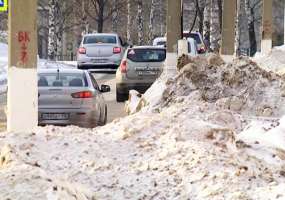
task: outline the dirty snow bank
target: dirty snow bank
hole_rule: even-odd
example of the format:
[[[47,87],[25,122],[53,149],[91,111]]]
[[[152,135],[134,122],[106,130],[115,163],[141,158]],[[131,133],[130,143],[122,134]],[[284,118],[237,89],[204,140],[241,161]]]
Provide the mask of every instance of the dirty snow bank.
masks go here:
[[[39,128],[32,133],[13,133],[0,135],[1,160],[0,167],[0,199],[84,199],[121,200],[132,199],[202,200],[229,199],[233,200],[252,199],[284,199],[285,181],[284,132],[285,120],[279,120],[283,109],[283,97],[278,94],[283,81],[277,76],[259,69],[257,65],[247,60],[236,61],[231,64],[216,63],[215,58],[206,60],[197,58],[181,69],[181,73],[176,77],[165,80],[162,75],[160,83],[155,84],[150,90],[161,92],[150,103],[146,97],[145,102],[152,106],[143,107],[141,111],[129,116],[115,121],[105,126],[91,130],[74,127],[59,128],[51,126],[44,128]],[[261,108],[265,102],[273,112],[265,112]],[[265,135],[274,135],[270,140],[264,140]],[[266,95],[271,91],[271,99]],[[265,115],[276,118],[261,117]],[[139,98],[133,99],[138,102]]]
[[[285,51],[285,46],[277,46],[272,49],[271,52],[265,55],[260,53],[256,53],[255,57],[253,58],[252,59],[257,62],[260,66],[266,70],[273,71],[281,75],[285,74],[285,59],[284,55]]]

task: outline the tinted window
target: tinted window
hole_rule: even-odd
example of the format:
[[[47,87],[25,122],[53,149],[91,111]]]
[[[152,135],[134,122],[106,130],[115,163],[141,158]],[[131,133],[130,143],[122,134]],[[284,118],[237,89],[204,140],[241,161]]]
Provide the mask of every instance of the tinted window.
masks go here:
[[[84,73],[40,73],[38,76],[38,86],[41,87],[87,87],[88,85],[86,77]]]
[[[92,44],[105,43],[116,44],[117,42],[116,36],[99,35],[98,35],[94,36],[85,36],[83,42],[83,44]]]
[[[132,61],[135,62],[161,62],[165,60],[166,56],[166,50],[164,49],[132,49],[128,50],[127,58]]]
[[[91,79],[93,86],[96,90],[100,90],[97,82],[94,77],[90,72],[89,75]]]

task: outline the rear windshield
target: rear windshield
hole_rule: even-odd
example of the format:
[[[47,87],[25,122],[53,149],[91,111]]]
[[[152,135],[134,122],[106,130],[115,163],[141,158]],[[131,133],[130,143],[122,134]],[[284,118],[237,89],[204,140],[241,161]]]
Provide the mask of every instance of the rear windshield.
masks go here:
[[[87,87],[88,85],[86,77],[84,73],[40,73],[38,76],[38,86],[41,87]]]
[[[132,61],[135,62],[161,62],[165,60],[166,56],[166,50],[164,49],[132,49],[128,50],[127,58]]]
[[[99,35],[98,35],[94,36],[85,36],[83,42],[83,44],[94,44],[103,43],[116,44],[117,42],[116,36]]]

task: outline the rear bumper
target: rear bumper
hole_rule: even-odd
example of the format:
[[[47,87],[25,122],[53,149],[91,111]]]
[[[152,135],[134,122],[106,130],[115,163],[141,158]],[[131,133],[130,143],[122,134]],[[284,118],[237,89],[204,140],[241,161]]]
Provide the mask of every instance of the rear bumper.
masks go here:
[[[89,57],[85,55],[79,55],[77,61],[77,63],[79,67],[88,69],[104,67],[115,67],[117,68],[120,64],[122,58],[120,54],[115,54],[115,55],[108,57]],[[102,62],[98,62],[95,60],[102,60]]]
[[[116,85],[117,89],[118,92],[124,94],[129,94],[127,93],[131,90],[135,90],[141,93],[145,93],[145,91],[154,83],[139,83],[123,84],[121,83]]]
[[[49,109],[39,109],[38,116],[38,123],[40,126],[47,125],[63,125],[61,126],[70,125],[74,125],[82,127],[91,128],[95,127],[95,126],[99,125],[99,122],[96,121],[96,115],[95,111],[81,110],[82,109],[74,110],[75,109],[69,110]],[[42,118],[42,114],[44,114],[45,113],[60,113],[69,114],[69,118],[66,120],[53,120],[49,119],[47,120]]]

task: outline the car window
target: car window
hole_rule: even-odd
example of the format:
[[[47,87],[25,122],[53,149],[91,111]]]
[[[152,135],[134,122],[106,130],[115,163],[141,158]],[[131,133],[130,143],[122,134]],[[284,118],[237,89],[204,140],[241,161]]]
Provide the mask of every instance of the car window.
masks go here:
[[[129,49],[127,54],[127,58],[132,61],[135,62],[161,62],[165,60],[166,56],[166,50],[164,49]]]
[[[84,73],[58,73],[54,72],[56,73],[40,73],[38,76],[38,86],[41,87],[87,87],[88,85],[86,77]]]
[[[194,39],[198,44],[201,44],[201,40],[199,35],[194,33],[190,33],[190,37]]]
[[[157,45],[161,45],[165,46],[166,44],[166,42],[164,41],[161,41],[157,42]]]
[[[91,79],[92,84],[95,89],[99,91],[100,89],[98,84],[94,77],[90,72],[89,75]]]
[[[85,36],[83,42],[83,44],[92,44],[105,43],[116,44],[117,42],[116,36],[100,35],[97,35],[93,36]]]

